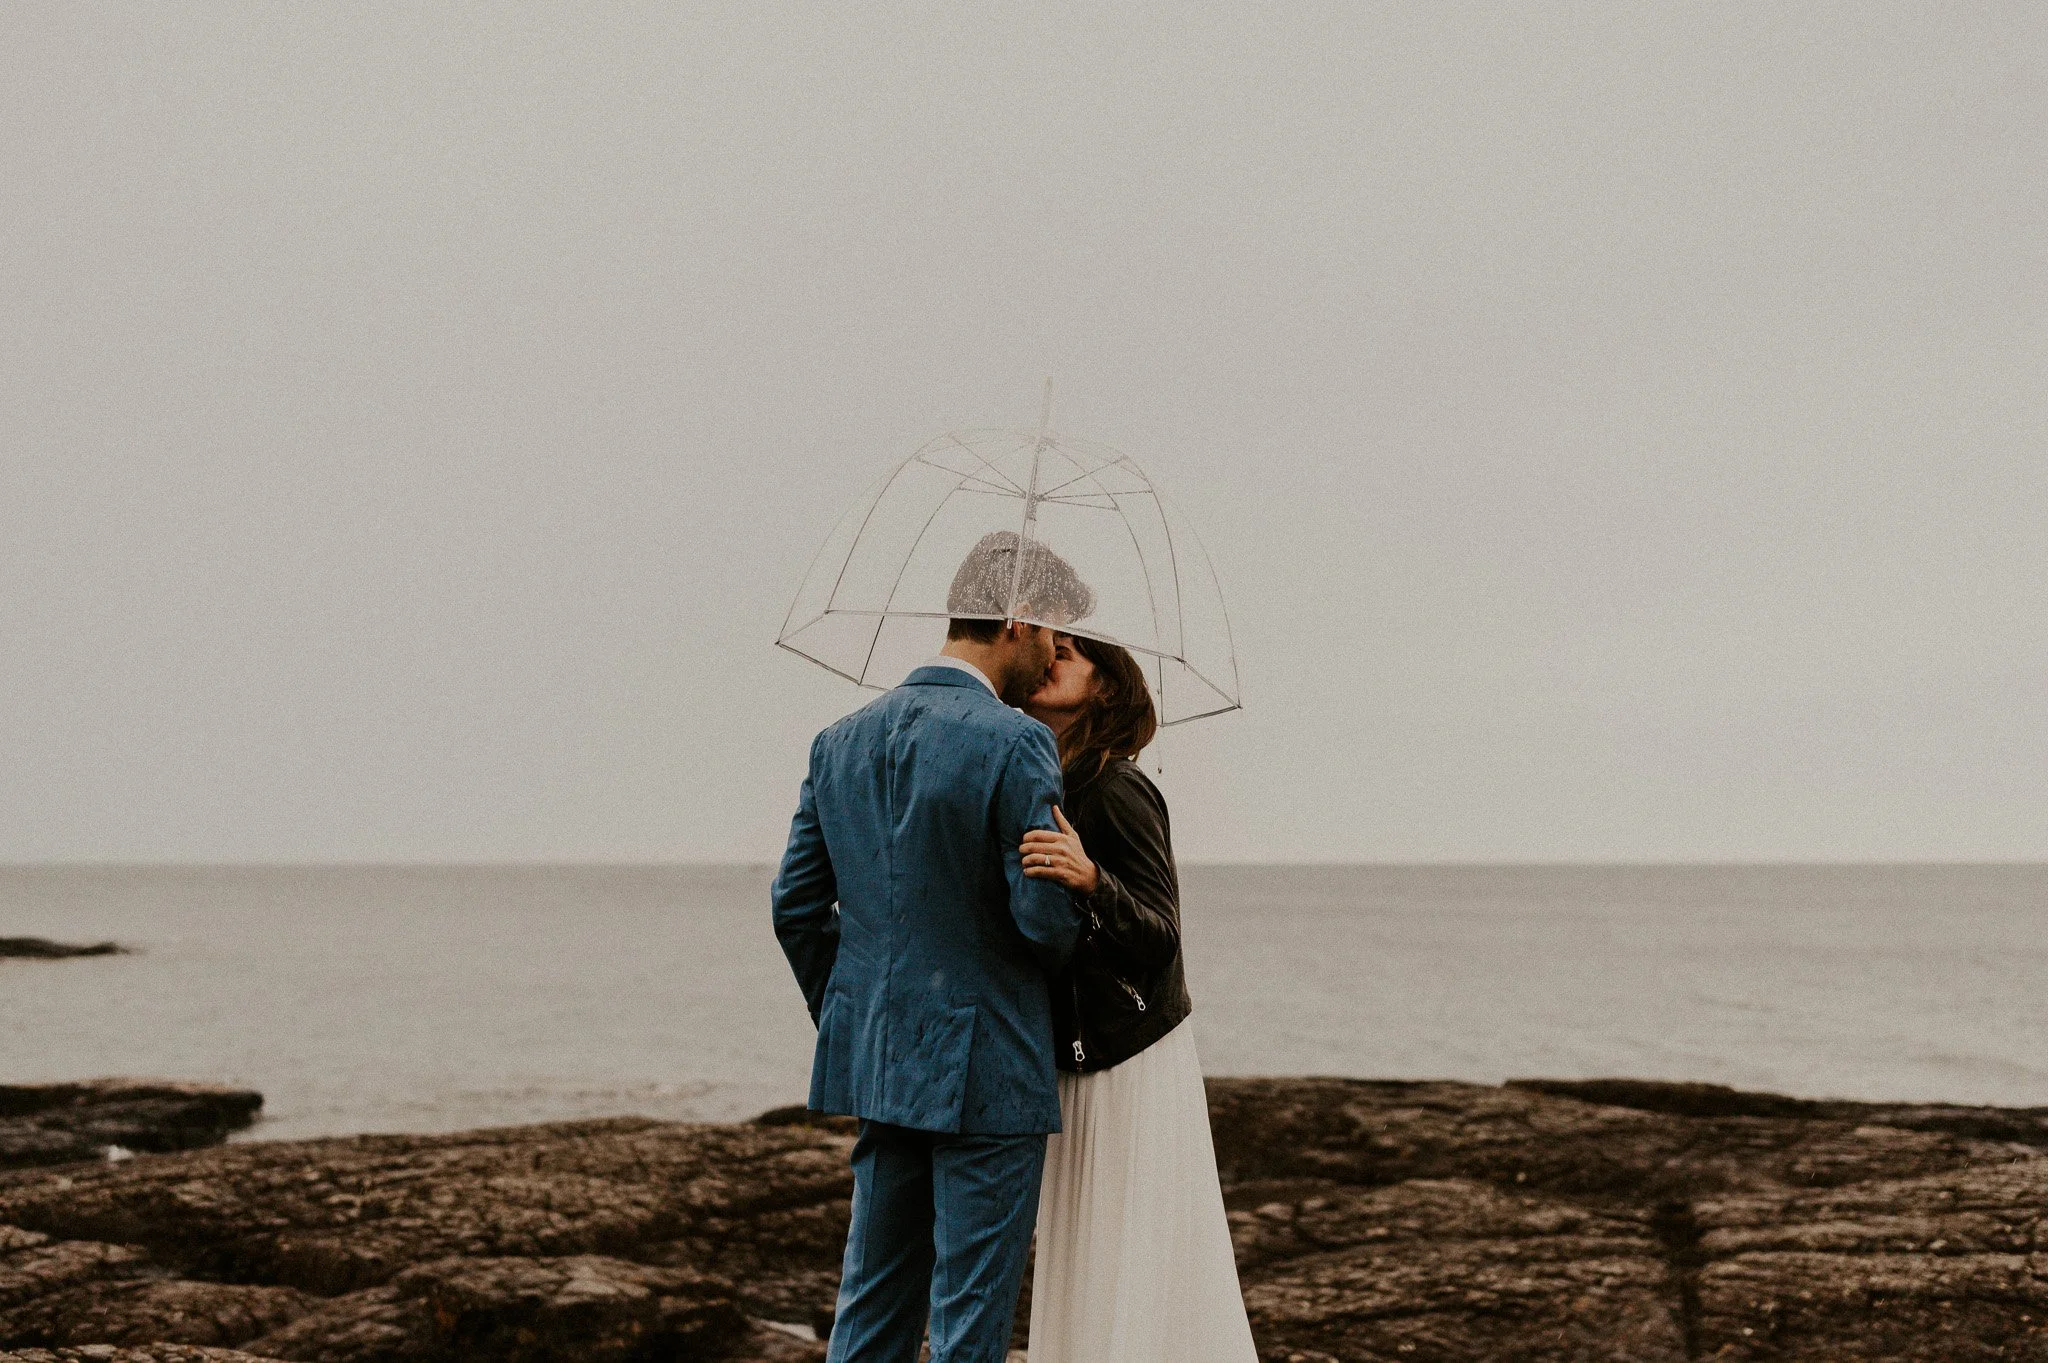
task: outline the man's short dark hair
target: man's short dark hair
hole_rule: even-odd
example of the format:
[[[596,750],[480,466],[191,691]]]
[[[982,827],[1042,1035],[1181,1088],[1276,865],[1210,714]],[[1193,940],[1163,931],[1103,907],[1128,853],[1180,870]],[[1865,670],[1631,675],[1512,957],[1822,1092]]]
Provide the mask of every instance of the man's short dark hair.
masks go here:
[[[984,644],[995,643],[1004,627],[1004,620],[974,619],[950,619],[946,637],[948,641],[967,640]]]
[[[983,536],[968,553],[956,573],[948,592],[947,610],[959,613],[949,622],[948,640],[967,639],[988,644],[999,636],[1004,619],[963,617],[1032,617],[1056,625],[1070,624],[1091,614],[1095,606],[1095,594],[1065,559],[1037,541],[1023,540],[1022,569],[1018,565],[1019,534],[1012,531],[995,531]]]

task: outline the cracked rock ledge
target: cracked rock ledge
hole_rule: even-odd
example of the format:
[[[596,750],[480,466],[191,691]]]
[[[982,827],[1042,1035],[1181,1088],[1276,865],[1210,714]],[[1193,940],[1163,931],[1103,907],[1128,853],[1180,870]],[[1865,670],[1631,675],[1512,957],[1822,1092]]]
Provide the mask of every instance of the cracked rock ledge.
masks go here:
[[[1247,1305],[1265,1363],[1772,1360],[2048,1361],[2048,1110],[1815,1102],[1708,1086],[1637,1081],[1517,1081],[1505,1086],[1331,1079],[1212,1079],[1211,1114]],[[193,1085],[98,1080],[88,1084],[0,1087],[0,1363],[237,1363],[254,1358],[318,1363],[820,1361],[849,1207],[849,1124],[783,1109],[746,1124],[684,1124],[625,1118],[444,1134],[217,1145],[261,1105],[257,1095]]]

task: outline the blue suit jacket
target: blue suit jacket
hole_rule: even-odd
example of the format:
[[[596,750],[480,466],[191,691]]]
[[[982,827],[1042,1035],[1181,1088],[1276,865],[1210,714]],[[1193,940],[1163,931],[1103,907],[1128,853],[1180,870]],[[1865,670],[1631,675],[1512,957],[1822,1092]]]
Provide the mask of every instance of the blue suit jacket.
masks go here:
[[[1021,1135],[1061,1129],[1047,979],[1071,953],[1081,923],[1078,908],[1058,883],[1022,876],[1019,845],[1026,829],[1050,829],[1062,786],[1054,740],[1046,726],[1005,705],[975,678],[951,667],[919,667],[902,685],[817,735],[773,898],[774,926],[818,1028],[809,1107],[927,1131]]]

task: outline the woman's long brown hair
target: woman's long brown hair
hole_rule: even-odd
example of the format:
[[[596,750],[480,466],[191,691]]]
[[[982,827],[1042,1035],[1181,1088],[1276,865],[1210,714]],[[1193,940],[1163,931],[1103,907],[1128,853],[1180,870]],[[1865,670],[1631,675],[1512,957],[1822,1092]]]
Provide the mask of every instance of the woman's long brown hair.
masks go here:
[[[1071,789],[1094,779],[1117,757],[1135,758],[1154,739],[1158,726],[1155,708],[1140,665],[1125,648],[1080,636],[1069,636],[1073,648],[1095,666],[1097,694],[1060,739],[1062,771]]]

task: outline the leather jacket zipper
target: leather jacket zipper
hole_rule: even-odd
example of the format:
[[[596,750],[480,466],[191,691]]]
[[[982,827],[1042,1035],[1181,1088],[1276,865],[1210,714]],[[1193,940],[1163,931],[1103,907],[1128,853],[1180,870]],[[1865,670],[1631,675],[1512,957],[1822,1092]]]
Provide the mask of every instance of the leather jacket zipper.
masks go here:
[[[1118,978],[1116,982],[1131,999],[1141,1013],[1147,1010],[1146,1002],[1140,994],[1129,984]]]
[[[1076,1065],[1085,1065],[1087,1057],[1082,1037],[1082,1016],[1079,1001],[1078,981],[1070,975],[1070,991],[1075,1029],[1075,1038],[1072,1043],[1072,1052]]]

